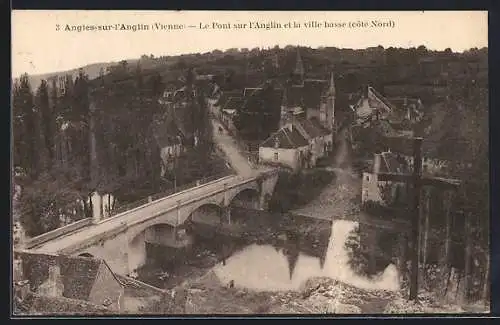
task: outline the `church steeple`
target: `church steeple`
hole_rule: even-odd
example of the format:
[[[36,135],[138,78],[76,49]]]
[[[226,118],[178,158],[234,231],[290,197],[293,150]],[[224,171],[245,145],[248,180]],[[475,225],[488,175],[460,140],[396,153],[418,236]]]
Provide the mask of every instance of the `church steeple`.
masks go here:
[[[300,79],[301,83],[304,79],[304,68],[299,48],[297,46],[297,53],[296,64],[294,72],[294,74],[300,77]]]
[[[329,95],[331,96],[335,96],[336,94],[334,78],[334,75],[332,71],[330,75],[329,90]]]

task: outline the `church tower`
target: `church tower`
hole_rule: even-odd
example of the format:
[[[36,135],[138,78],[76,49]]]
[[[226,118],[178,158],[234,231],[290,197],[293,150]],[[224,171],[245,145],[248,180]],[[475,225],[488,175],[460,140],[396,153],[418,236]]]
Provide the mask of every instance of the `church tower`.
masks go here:
[[[296,65],[294,71],[294,75],[298,78],[299,78],[300,83],[303,84],[304,80],[304,67],[303,62],[301,57],[299,48],[297,46],[297,52]]]
[[[319,120],[324,127],[331,131],[334,131],[335,121],[334,113],[335,111],[335,100],[336,94],[334,78],[333,72],[331,72],[329,81],[324,89],[321,97],[320,112],[320,116]]]
[[[335,125],[335,104],[336,92],[335,85],[334,76],[333,72],[331,72],[330,77],[329,86],[327,94],[326,116],[326,125],[329,130],[333,130]]]

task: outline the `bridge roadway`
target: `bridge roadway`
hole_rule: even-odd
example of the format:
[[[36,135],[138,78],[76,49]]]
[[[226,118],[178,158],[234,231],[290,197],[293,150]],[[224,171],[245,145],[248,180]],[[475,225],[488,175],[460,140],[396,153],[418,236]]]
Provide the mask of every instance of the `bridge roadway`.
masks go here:
[[[92,224],[76,230],[63,236],[51,239],[36,246],[28,248],[32,251],[43,253],[58,253],[66,248],[90,241],[95,237],[105,233],[112,232],[121,228],[129,228],[136,224],[142,223],[147,220],[156,218],[161,213],[181,206],[190,204],[195,200],[210,196],[230,188],[254,181],[259,173],[256,169],[252,176],[243,176],[235,175],[222,178],[172,195],[152,202],[109,218],[101,220],[98,224]],[[171,217],[169,223],[173,226],[178,226],[179,220],[175,217]],[[180,224],[184,223],[181,220]]]

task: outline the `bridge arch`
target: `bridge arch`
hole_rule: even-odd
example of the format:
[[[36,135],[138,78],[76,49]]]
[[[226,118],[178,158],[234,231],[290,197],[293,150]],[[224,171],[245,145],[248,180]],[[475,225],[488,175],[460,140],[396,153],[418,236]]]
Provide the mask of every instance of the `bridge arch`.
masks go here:
[[[201,204],[192,209],[188,216],[186,220],[190,222],[197,222],[215,224],[220,223],[223,219],[222,220],[223,214],[223,209],[219,204],[213,203],[204,203],[206,204]]]
[[[146,264],[148,255],[146,248],[147,243],[169,246],[175,244],[175,227],[172,225],[161,220],[157,220],[155,224],[151,224],[147,227],[142,227],[140,232],[135,232],[133,236],[129,236],[127,251],[128,269],[131,272]]]
[[[240,194],[240,193],[248,190],[252,190],[260,196],[260,191],[259,187],[256,182],[250,182],[236,189],[228,191],[227,196],[227,202],[232,202],[234,198]]]
[[[250,209],[260,209],[260,194],[258,190],[254,188],[245,188],[238,192],[233,196],[229,202],[229,207],[238,207]]]

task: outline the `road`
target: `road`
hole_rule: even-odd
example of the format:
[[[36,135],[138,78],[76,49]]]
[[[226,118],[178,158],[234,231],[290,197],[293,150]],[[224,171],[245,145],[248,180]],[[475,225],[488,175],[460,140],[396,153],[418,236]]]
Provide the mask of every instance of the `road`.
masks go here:
[[[237,176],[230,176],[186,190],[152,202],[140,207],[104,220],[98,224],[85,227],[61,237],[49,241],[32,249],[38,252],[56,253],[62,249],[75,245],[86,242],[101,234],[115,230],[125,226],[129,227],[146,219],[155,217],[155,214],[164,212],[170,208],[175,208],[179,202],[185,202],[195,198],[200,198],[223,189],[225,183],[228,186],[236,185],[245,181],[249,177]],[[174,216],[171,221],[171,225],[175,226],[177,221]]]
[[[220,122],[213,118],[211,120],[213,128],[213,137],[214,141],[220,150],[224,153],[225,157],[228,161],[232,168],[236,171],[238,175],[249,176],[255,175],[257,171],[253,169],[251,164],[246,156],[241,153],[237,143],[227,132],[224,127]],[[220,130],[224,130],[221,133]]]

